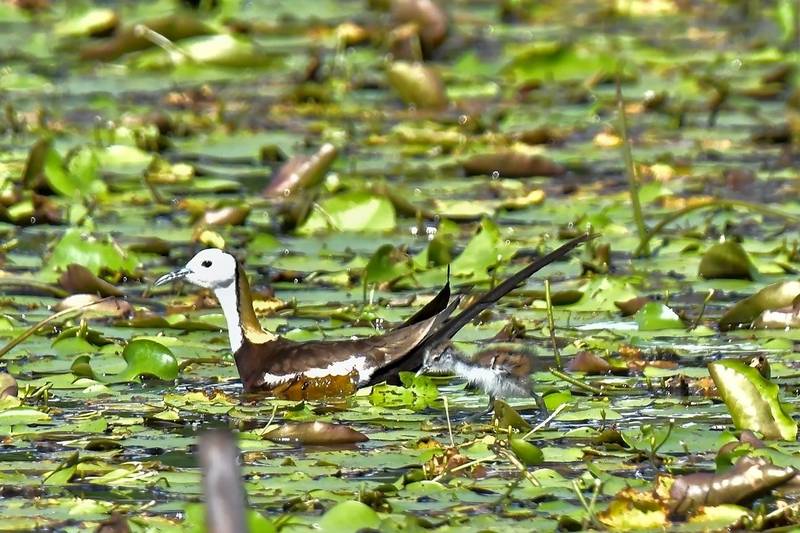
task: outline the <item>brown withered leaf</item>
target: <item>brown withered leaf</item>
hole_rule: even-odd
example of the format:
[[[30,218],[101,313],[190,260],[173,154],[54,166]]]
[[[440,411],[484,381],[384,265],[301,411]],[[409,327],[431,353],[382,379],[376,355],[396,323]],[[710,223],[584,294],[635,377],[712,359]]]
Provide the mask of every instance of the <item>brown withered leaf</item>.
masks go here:
[[[3,371],[0,375],[0,399],[12,396],[16,397],[18,393],[18,385],[16,379],[10,374]]]
[[[393,0],[391,4],[391,12],[392,20],[395,25],[413,24],[417,29],[424,57],[429,57],[432,51],[436,49],[446,38],[448,31],[448,17],[444,10],[432,0]]]
[[[245,205],[227,206],[214,210],[205,212],[198,222],[198,227],[223,226],[235,226],[242,225],[250,213],[250,207]]]
[[[344,425],[315,421],[316,422],[287,423],[263,435],[264,439],[280,442],[314,445],[326,445],[349,444],[370,440],[362,433]]]
[[[646,304],[651,301],[648,297],[640,296],[624,301],[615,301],[614,304],[620,311],[623,316],[631,316],[635,314]]]
[[[58,279],[59,285],[72,294],[95,294],[101,296],[124,296],[123,291],[95,275],[85,267],[74,263],[67,266],[67,268]]]
[[[575,355],[570,361],[567,366],[567,370],[584,372],[588,374],[604,374],[612,370],[612,368],[608,361],[588,351],[582,351]]]
[[[315,187],[320,183],[338,155],[337,148],[333,144],[327,143],[320,147],[318,151],[312,155],[296,155],[282,165],[272,178],[262,194],[269,198],[287,198],[301,191]]]
[[[271,389],[271,393],[278,398],[296,401],[305,400],[315,400],[347,397],[353,395],[357,389],[358,376],[355,371],[347,375],[333,375],[317,378],[310,378],[302,374],[294,379],[279,385]]]
[[[565,171],[563,166],[544,156],[536,154],[527,154],[512,150],[507,150],[494,153],[488,153],[473,155],[461,163],[466,175],[490,175],[497,172],[501,178],[518,178],[542,176],[547,177],[561,176]]]
[[[732,469],[722,474],[708,473],[696,473],[676,478],[670,490],[670,510],[674,516],[684,516],[701,506],[712,506],[750,501],[757,497],[766,493],[790,480],[797,474],[797,469],[790,467],[779,467],[760,457],[743,456],[739,459]]]

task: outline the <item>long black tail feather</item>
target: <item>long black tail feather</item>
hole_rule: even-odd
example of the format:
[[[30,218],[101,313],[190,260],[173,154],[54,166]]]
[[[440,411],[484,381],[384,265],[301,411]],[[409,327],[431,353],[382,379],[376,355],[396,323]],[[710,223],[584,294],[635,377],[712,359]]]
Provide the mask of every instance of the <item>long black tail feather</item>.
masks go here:
[[[564,257],[581,244],[595,237],[595,235],[586,233],[571,240],[554,250],[532,262],[484,294],[481,298],[459,314],[447,320],[436,331],[426,338],[422,344],[428,347],[450,339],[462,328],[482,312],[487,309],[529,277],[546,266]]]

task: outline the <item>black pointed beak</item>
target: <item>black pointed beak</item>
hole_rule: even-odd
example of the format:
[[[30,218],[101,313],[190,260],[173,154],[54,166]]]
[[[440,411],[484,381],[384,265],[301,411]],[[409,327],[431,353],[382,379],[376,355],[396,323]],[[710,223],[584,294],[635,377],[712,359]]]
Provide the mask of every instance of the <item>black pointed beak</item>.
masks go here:
[[[153,286],[158,286],[181,279],[187,276],[192,271],[185,267],[169,273],[159,278],[154,282]]]
[[[415,377],[418,377],[428,372],[429,368],[427,365],[424,365],[416,372]]]

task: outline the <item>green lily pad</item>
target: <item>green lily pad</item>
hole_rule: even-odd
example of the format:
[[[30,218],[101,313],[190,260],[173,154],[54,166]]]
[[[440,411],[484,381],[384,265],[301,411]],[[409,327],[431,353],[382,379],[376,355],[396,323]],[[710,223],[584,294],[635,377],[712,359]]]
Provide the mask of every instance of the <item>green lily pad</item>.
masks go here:
[[[381,520],[377,513],[370,507],[360,502],[349,500],[337,504],[326,512],[321,518],[319,522],[319,529],[324,533],[354,533],[364,528],[374,529],[378,529],[380,525]]]
[[[56,245],[46,266],[49,271],[63,270],[73,263],[80,264],[96,276],[101,270],[112,272],[133,272],[139,264],[138,258],[132,253],[124,251],[108,239],[95,237],[76,228],[69,228]]]
[[[367,192],[355,191],[340,194],[322,201],[298,230],[298,234],[307,235],[325,231],[364,232],[379,232],[388,231],[396,227],[395,210],[391,202],[386,198],[373,195]]]
[[[149,376],[168,381],[176,379],[178,375],[178,364],[176,358],[167,347],[157,342],[147,339],[134,339],[125,346],[122,355],[128,365],[122,372],[112,377],[114,381],[120,380],[125,381],[132,381],[144,376]]]
[[[640,331],[653,331],[669,329],[680,329],[684,328],[684,324],[675,312],[664,304],[653,302],[647,302],[634,316]]]
[[[797,424],[785,411],[779,399],[779,387],[767,380],[754,368],[739,360],[726,359],[708,364],[709,372],[726,404],[737,429],[761,432],[765,438],[794,441],[797,436]]]

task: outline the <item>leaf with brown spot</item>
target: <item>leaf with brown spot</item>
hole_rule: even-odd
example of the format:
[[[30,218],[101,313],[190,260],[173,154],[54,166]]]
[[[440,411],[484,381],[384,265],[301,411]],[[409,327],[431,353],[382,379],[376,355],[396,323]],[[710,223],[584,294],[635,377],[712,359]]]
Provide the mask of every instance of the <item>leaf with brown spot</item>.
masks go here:
[[[367,436],[362,433],[344,425],[315,421],[316,422],[288,423],[264,434],[262,438],[278,442],[293,443],[311,445],[325,445],[350,444],[369,440]]]

